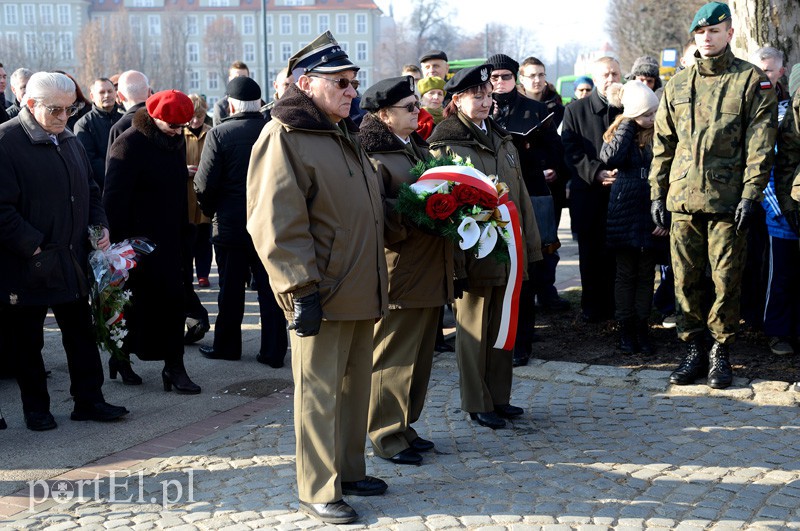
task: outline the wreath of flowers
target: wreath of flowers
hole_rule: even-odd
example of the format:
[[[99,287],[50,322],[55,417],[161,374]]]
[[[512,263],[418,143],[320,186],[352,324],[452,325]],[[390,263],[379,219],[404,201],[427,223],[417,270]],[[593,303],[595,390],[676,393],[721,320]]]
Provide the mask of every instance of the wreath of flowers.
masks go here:
[[[498,239],[508,240],[505,224],[496,211],[500,196],[507,192],[507,187],[494,176],[486,176],[474,170],[482,179],[487,179],[495,189],[495,194],[465,183],[448,180],[432,187],[418,179],[434,168],[446,169],[447,166],[474,167],[470,160],[456,156],[430,159],[420,162],[409,171],[418,180],[414,185],[402,184],[399,190],[395,208],[401,214],[413,225],[454,242],[462,249],[480,258],[491,256],[500,263],[507,263],[510,259],[505,241],[497,246]]]

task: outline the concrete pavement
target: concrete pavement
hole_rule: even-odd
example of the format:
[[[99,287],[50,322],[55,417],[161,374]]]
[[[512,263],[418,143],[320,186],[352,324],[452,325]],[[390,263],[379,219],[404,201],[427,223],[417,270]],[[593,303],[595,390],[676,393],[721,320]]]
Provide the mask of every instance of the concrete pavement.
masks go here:
[[[438,354],[435,361],[426,409],[416,429],[437,444],[421,466],[398,466],[374,457],[367,442],[367,472],[385,479],[391,487],[383,497],[347,499],[362,516],[359,522],[346,528],[397,529],[777,529],[800,528],[800,466],[798,396],[786,383],[739,380],[728,390],[714,391],[705,386],[668,387],[667,373],[534,360],[529,366],[516,369],[512,403],[525,407],[525,416],[497,432],[473,424],[460,409],[455,355]],[[133,529],[307,529],[327,526],[296,512],[291,373],[287,367],[278,370],[256,363],[258,320],[254,294],[249,293],[243,360],[236,362],[212,361],[200,356],[195,345],[187,348],[187,369],[204,390],[198,397],[162,392],[157,361],[134,364],[146,383],[131,387],[110,380],[103,386],[108,402],[127,405],[131,412],[124,420],[110,424],[70,422],[69,383],[57,328],[48,329],[45,352],[54,415],[60,426],[51,432],[35,433],[25,429],[15,382],[0,380],[0,405],[10,427],[0,433],[0,529],[128,528]],[[577,250],[564,227],[558,289],[576,286]],[[208,310],[215,315],[216,288],[200,291]]]

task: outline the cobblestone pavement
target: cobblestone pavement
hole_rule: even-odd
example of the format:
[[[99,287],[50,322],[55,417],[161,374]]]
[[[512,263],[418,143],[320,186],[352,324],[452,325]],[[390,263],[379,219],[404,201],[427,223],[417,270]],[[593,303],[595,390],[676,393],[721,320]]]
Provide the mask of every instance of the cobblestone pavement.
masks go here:
[[[452,356],[439,355],[436,362],[426,410],[416,429],[436,443],[436,452],[426,455],[423,466],[398,466],[372,456],[368,443],[368,472],[386,480],[391,487],[383,497],[348,499],[362,517],[357,524],[340,527],[401,530],[448,529],[800,529],[800,464],[798,407],[787,385],[767,381],[727,391],[712,391],[703,385],[666,389],[664,372],[634,373],[622,369],[539,362],[517,370],[512,403],[526,405],[526,415],[508,428],[494,431],[473,424],[459,408],[457,372]],[[326,526],[297,512],[294,471],[294,441],[290,393],[275,394],[272,405],[245,421],[127,469],[128,473],[86,487],[83,502],[52,499],[0,522],[2,529],[239,529],[312,529]],[[93,477],[75,470],[70,484],[51,486],[50,498],[58,491],[77,493],[75,479]]]

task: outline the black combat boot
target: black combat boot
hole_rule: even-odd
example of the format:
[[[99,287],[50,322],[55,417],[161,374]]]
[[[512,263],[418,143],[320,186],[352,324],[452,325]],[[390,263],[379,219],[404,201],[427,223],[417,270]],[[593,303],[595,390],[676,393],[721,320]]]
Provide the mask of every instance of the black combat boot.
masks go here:
[[[688,385],[693,384],[695,380],[706,374],[708,370],[708,358],[697,339],[693,339],[686,343],[686,354],[677,369],[670,374],[670,383],[677,385]]]
[[[620,324],[620,328],[618,344],[619,349],[626,353],[632,354],[638,352],[639,346],[636,340],[635,325],[635,319],[625,319]]]
[[[641,353],[649,356],[654,351],[650,340],[649,331],[649,324],[647,319],[637,320],[636,327],[636,337]]]
[[[732,370],[729,360],[729,354],[726,346],[715,341],[709,353],[709,369],[707,383],[709,387],[716,389],[724,389],[731,385],[733,379]]]

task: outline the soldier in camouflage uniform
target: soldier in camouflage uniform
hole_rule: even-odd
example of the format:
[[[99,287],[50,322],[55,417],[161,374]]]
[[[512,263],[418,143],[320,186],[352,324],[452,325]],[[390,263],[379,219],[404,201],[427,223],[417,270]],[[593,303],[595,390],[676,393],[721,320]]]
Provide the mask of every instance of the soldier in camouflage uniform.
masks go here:
[[[729,46],[733,33],[729,7],[719,2],[711,2],[700,8],[690,28],[698,48],[695,65],[680,72],[667,84],[656,118],[653,162],[650,177],[653,220],[660,227],[665,228],[668,209],[671,213],[670,241],[676,296],[682,315],[678,322],[678,336],[688,347],[684,359],[670,377],[670,383],[681,385],[690,384],[707,372],[709,387],[724,388],[732,383],[732,372],[728,357],[728,347],[733,341],[739,325],[739,305],[744,258],[746,229],[769,178],[776,135],[777,103],[775,92],[767,77],[755,66],[734,56]],[[716,291],[709,314],[704,313],[702,281],[709,265]],[[708,355],[700,343],[707,329],[715,341]]]
[[[791,101],[790,107],[781,123],[778,138],[778,150],[774,175],[776,196],[779,202],[780,207],[787,221],[795,233],[800,233],[800,217],[797,203],[800,199],[800,89],[794,95]]]

